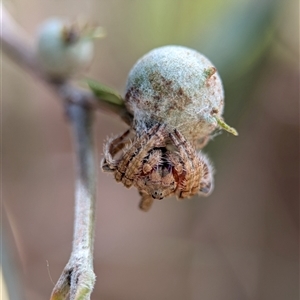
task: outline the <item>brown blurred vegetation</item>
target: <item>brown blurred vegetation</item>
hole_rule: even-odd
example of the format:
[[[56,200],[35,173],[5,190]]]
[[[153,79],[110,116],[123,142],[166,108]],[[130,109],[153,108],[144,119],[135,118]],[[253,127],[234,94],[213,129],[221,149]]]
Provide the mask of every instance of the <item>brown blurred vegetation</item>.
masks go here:
[[[116,88],[123,94],[127,74],[136,60],[152,48],[168,44],[179,44],[194,48],[208,56],[218,68],[224,83],[226,94],[225,118],[228,123],[238,129],[240,136],[236,138],[225,133],[215,138],[205,150],[216,164],[216,190],[210,198],[193,199],[181,203],[171,198],[155,204],[152,210],[146,214],[137,209],[139,198],[137,191],[116,184],[111,176],[99,172],[95,258],[94,262],[97,281],[92,299],[117,300],[178,300],[294,300],[299,299],[299,105],[299,3],[295,0],[282,1],[268,0],[197,0],[161,0],[61,1],[15,0],[4,3],[19,23],[33,36],[42,20],[54,16],[65,16],[73,18],[82,15],[106,28],[107,38],[97,42],[94,62],[86,75]],[[68,125],[60,103],[46,88],[9,60],[3,54],[2,69],[2,192],[5,211],[3,217],[4,251],[3,266],[8,285],[19,291],[24,299],[36,300],[49,298],[53,286],[48,274],[47,260],[52,278],[56,281],[69,257],[72,240],[74,171],[73,152]],[[102,143],[106,136],[124,131],[125,125],[102,112],[97,112],[95,132],[98,162],[101,158]]]

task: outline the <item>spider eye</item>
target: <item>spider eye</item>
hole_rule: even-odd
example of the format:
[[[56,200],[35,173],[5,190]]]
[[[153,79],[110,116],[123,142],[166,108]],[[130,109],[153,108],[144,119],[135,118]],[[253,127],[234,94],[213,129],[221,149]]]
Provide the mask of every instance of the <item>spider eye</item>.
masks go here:
[[[152,195],[152,198],[162,200],[163,198],[163,193],[158,191],[154,191]]]

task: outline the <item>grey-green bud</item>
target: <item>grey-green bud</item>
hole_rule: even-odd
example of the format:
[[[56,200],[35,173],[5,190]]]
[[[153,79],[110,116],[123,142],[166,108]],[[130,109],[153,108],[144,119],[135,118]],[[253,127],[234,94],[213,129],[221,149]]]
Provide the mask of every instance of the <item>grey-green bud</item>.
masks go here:
[[[165,123],[170,132],[176,128],[189,140],[193,142],[208,136],[216,129],[220,127],[235,134],[235,130],[227,125],[222,119],[224,107],[224,92],[221,80],[214,65],[205,56],[194,50],[180,46],[167,46],[155,49],[149,52],[136,63],[130,72],[128,77],[125,100],[127,108],[134,116],[135,128],[137,132],[141,131],[148,127],[149,128],[156,123]]]
[[[92,61],[94,50],[93,40],[90,38],[86,38],[85,33],[80,30],[76,25],[61,19],[54,18],[48,20],[44,23],[43,23],[39,29],[37,40],[37,55],[41,66],[45,72],[54,77],[60,78],[64,78],[84,70]]]

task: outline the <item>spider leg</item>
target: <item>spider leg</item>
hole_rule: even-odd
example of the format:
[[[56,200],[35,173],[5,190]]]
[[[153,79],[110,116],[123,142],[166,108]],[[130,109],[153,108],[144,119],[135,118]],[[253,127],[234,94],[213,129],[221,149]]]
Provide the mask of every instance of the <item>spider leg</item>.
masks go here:
[[[213,174],[213,169],[212,165],[206,156],[202,154],[200,157],[201,168],[202,172],[201,181],[200,179],[198,194],[202,196],[206,196],[210,195],[213,190],[214,185]]]
[[[195,185],[192,186],[191,195],[191,196],[197,194],[202,196],[206,196],[210,195],[213,190],[213,182],[214,184],[213,175],[213,168],[210,162],[206,156],[200,152],[197,154],[199,166],[199,171],[201,172],[197,172],[194,178]]]
[[[118,166],[119,160],[114,160],[113,158],[115,154],[116,154],[125,147],[125,146],[130,141],[124,141],[124,140],[128,135],[130,133],[130,129],[129,129],[122,134],[112,139],[108,140],[104,146],[104,157],[102,161],[101,162],[101,167],[103,171],[108,172],[114,172]]]
[[[158,147],[163,145],[165,138],[165,129],[166,125],[156,125],[149,130],[146,134],[146,143],[142,145],[143,146],[138,148],[133,146],[132,148],[134,148],[138,151],[134,157],[129,161],[128,160],[128,165],[123,174],[122,179],[123,184],[127,187],[130,187],[133,183],[135,177],[140,171],[141,173],[141,168],[143,164],[144,159],[148,154],[149,151],[154,147]]]
[[[172,170],[172,174],[175,182],[175,186],[172,194],[179,196],[182,190],[186,184],[186,169],[188,168],[185,164],[180,157],[180,154],[175,152],[168,152],[166,155],[167,161],[170,166]]]
[[[141,147],[146,143],[147,139],[147,132],[144,132],[139,138],[135,138],[133,143],[129,149],[125,152],[120,160],[115,173],[115,178],[117,182],[120,182],[126,171],[128,164],[132,158]]]
[[[200,180],[201,174],[200,161],[195,150],[192,146],[176,128],[173,133],[170,133],[170,137],[172,141],[176,147],[179,151],[180,156],[183,162],[185,171],[185,175],[184,180],[182,180],[181,186],[178,193],[179,193],[178,198],[186,198],[195,195],[198,191],[197,187]]]
[[[177,183],[174,177],[171,166],[168,167],[163,169],[162,174],[162,178],[161,182],[163,187],[165,188],[163,192],[163,196],[164,198],[174,194],[175,191],[177,187]]]
[[[153,126],[149,131],[145,131],[140,137],[135,138],[135,139],[131,147],[124,154],[119,164],[115,173],[115,178],[117,182],[120,182],[125,174],[127,169],[128,169],[128,165],[131,161],[132,159],[136,157],[141,149],[143,149],[149,139],[149,135],[151,137],[154,133],[154,132],[158,130],[160,126],[158,123],[157,125]],[[130,184],[128,187],[132,186]]]
[[[151,197],[152,196],[141,192],[140,191],[141,198],[139,206],[140,209],[146,212],[150,209],[154,201],[155,200]]]
[[[179,153],[171,152],[169,151],[166,155],[166,157],[167,161],[174,171],[175,171],[174,174],[176,177],[176,181],[178,182],[182,181],[183,178],[184,180],[185,174],[184,166],[178,154]]]
[[[149,155],[149,157],[145,163],[143,163],[143,167],[142,168],[143,174],[146,174],[150,172],[156,167],[160,165],[162,160],[162,151],[160,150],[153,150]]]

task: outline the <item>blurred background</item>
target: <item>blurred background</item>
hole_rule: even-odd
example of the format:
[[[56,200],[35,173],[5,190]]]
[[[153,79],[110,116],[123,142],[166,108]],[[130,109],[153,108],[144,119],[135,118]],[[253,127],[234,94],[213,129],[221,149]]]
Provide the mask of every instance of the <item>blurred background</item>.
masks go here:
[[[90,0],[83,1],[59,0],[12,0],[3,3],[20,25],[33,37],[40,23],[51,16],[64,16],[72,18],[82,16],[105,27],[108,35],[105,39],[97,41],[95,58],[86,75],[115,88],[123,95],[127,75],[136,60],[153,48],[169,44],[179,44],[193,48],[205,54],[217,66],[225,87],[225,120],[241,134],[237,138],[225,132],[215,138],[204,150],[213,160],[216,172],[214,193],[209,197],[179,202],[172,198],[156,203],[148,214],[138,210],[139,195],[135,189],[126,190],[121,184],[116,184],[112,176],[99,172],[94,267],[98,279],[91,299],[114,300],[199,300],[299,300],[299,69],[299,2],[295,0],[278,1],[274,0]],[[74,159],[69,126],[64,115],[60,101],[50,91],[3,55],[2,60],[2,192],[3,201],[2,226],[3,271],[12,300],[25,299],[36,300],[49,299],[53,286],[68,260],[71,251],[73,222]],[[95,133],[98,161],[102,158],[102,141],[109,135],[122,132],[127,127],[120,120],[100,111],[96,115]]]

